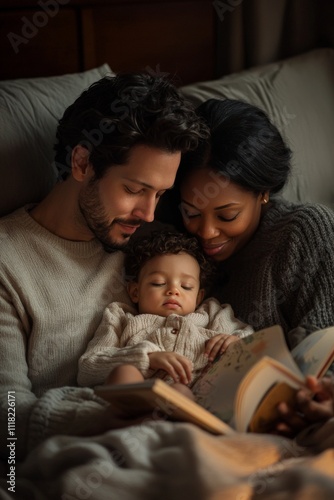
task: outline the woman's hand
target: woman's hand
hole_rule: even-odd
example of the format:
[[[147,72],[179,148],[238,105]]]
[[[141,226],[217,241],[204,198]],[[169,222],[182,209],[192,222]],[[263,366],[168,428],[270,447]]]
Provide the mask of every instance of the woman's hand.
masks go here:
[[[187,358],[179,354],[172,352],[153,352],[148,354],[150,362],[150,368],[157,370],[161,369],[165,371],[172,377],[175,382],[180,382],[184,384],[190,383],[192,376],[192,372],[193,366],[191,361]]]
[[[309,425],[313,423],[326,421],[334,416],[334,380],[327,377],[320,379],[309,375],[306,379],[307,388],[298,391],[296,397],[296,408],[292,410],[285,402],[279,403],[278,410],[281,416],[281,421],[277,423],[274,433],[290,437],[292,437]]]
[[[322,420],[327,420],[334,416],[334,380],[327,377],[320,379],[309,375],[306,380],[309,391],[305,390],[300,390],[297,394],[297,402],[299,411],[303,413],[310,422],[314,422]]]
[[[218,334],[213,337],[207,341],[206,340],[205,347],[205,355],[208,357],[209,361],[213,361],[217,356],[219,354],[223,354],[226,350],[230,344],[240,340],[237,336],[233,335],[223,334]]]

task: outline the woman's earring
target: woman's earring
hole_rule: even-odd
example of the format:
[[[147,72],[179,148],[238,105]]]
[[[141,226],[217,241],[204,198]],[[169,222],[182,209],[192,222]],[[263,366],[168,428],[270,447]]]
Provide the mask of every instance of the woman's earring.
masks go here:
[[[262,200],[264,204],[268,203],[269,199],[268,201],[268,198],[263,198],[263,200]]]

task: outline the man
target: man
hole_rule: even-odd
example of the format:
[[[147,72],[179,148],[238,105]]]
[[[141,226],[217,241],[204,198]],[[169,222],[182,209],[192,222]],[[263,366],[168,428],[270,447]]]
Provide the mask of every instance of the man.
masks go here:
[[[155,207],[161,195],[172,187],[182,154],[195,148],[200,140],[206,137],[207,132],[190,105],[166,79],[141,73],[106,77],[91,86],[66,110],[57,130],[56,160],[62,179],[39,205],[22,208],[0,221],[1,254],[0,275],[0,291],[1,437],[1,451],[6,460],[8,453],[8,437],[15,437],[16,457],[20,458],[46,437],[57,434],[90,435],[120,425],[112,416],[112,410],[89,389],[76,387],[76,380],[78,360],[94,333],[106,305],[112,301],[128,301],[123,279],[122,250],[132,235],[142,224],[153,220]],[[15,425],[8,426],[9,393],[15,404]]]

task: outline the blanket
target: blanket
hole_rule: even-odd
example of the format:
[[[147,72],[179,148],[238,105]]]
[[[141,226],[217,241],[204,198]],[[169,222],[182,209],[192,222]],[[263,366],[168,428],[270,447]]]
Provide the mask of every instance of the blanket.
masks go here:
[[[32,452],[23,463],[17,466],[15,473],[15,493],[10,493],[8,479],[1,480],[0,499],[41,500],[154,500],[159,499],[186,500],[257,500],[272,499],[325,500],[334,498],[334,418],[319,428],[312,428],[295,440],[291,440],[277,436],[254,434],[237,434],[229,436],[214,436],[190,424],[161,421],[153,421],[122,429],[110,431],[100,436],[83,438],[64,436],[56,436],[48,439]]]

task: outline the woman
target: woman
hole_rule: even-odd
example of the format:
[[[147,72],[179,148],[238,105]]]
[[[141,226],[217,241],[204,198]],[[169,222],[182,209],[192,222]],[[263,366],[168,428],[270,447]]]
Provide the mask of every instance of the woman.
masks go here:
[[[180,197],[177,201],[186,230],[197,236],[202,245],[204,252],[218,264],[219,273],[214,294],[220,301],[230,303],[237,316],[257,330],[275,324],[282,325],[291,348],[310,332],[334,324],[333,298],[334,294],[334,259],[332,249],[334,238],[334,214],[328,207],[312,204],[293,204],[282,199],[278,195],[286,183],[290,172],[291,152],[277,129],[263,112],[254,106],[239,101],[211,99],[200,106],[198,112],[211,128],[211,144],[209,152],[204,144],[195,156],[190,154],[179,170],[176,185]]]

